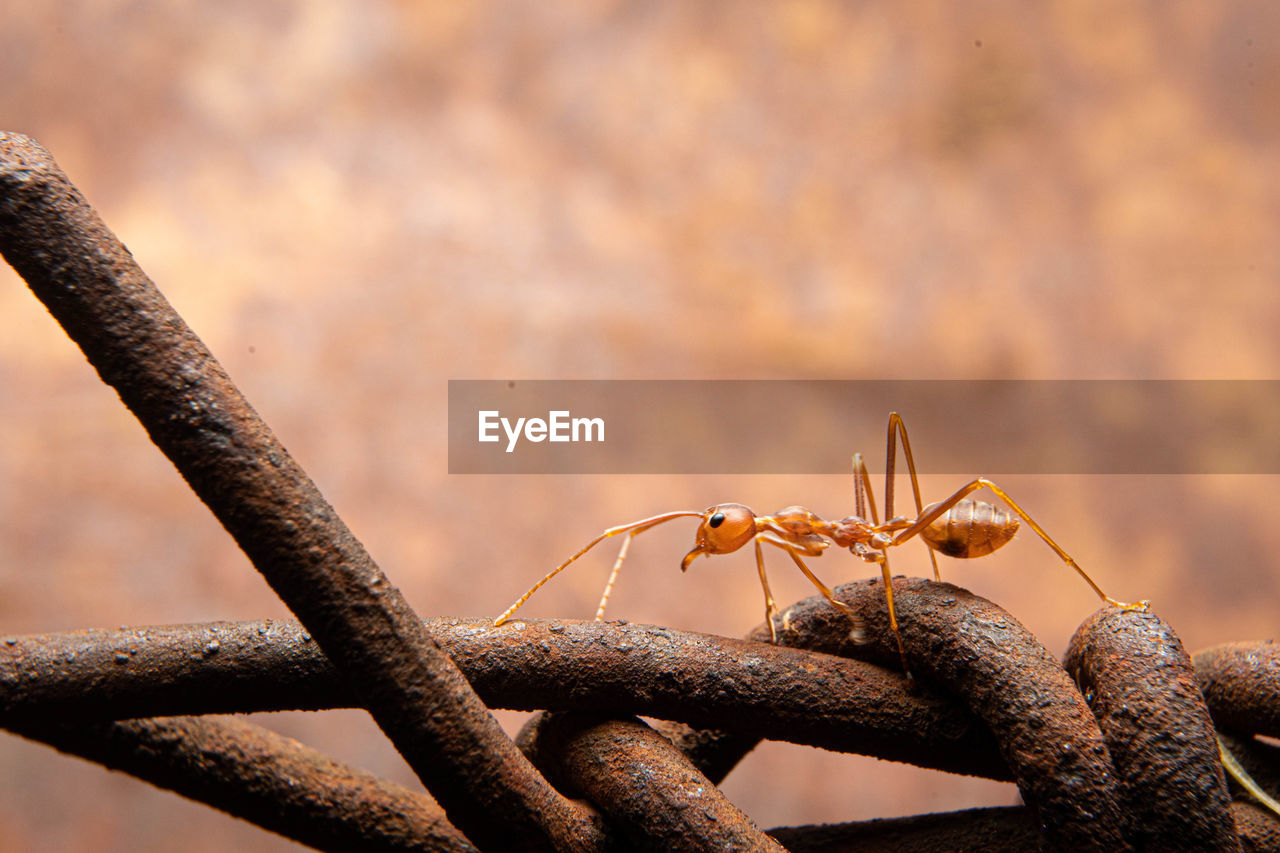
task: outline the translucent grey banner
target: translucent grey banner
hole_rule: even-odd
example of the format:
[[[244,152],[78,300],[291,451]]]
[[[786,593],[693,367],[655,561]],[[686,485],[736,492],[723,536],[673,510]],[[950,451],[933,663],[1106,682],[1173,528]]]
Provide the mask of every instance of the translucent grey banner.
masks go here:
[[[449,473],[460,474],[836,474],[849,471],[852,452],[860,450],[872,472],[883,472],[888,414],[897,410],[906,422],[919,473],[965,476],[1012,474],[1280,474],[1280,382],[1243,380],[1086,380],[894,381],[450,380],[449,385]]]

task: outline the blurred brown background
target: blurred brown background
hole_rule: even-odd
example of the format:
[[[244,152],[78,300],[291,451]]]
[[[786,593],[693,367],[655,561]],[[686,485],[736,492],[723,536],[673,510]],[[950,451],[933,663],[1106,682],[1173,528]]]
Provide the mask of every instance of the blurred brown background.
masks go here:
[[[450,477],[446,472],[445,381],[451,378],[1276,378],[1280,203],[1275,156],[1280,123],[1280,8],[1271,3],[786,3],[512,2],[226,3],[183,8],[161,3],[6,4],[0,35],[0,125],[45,143],[422,614],[491,615],[607,525],[733,499],[765,511],[800,502],[830,517],[851,512],[848,453],[861,448],[880,468],[881,429],[830,448],[830,477]],[[0,277],[0,633],[287,615],[280,603],[9,268]],[[1280,500],[1277,477],[1077,477],[1005,477],[1002,481],[1116,598],[1150,598],[1190,647],[1273,635],[1280,596],[1271,519]],[[294,845],[130,779],[6,735],[0,736],[0,845],[25,850],[282,850]],[[729,776],[727,792],[764,826],[887,816],[1014,801],[1013,787],[770,743]],[[637,541],[610,615],[738,636],[758,622],[761,605],[750,553],[701,562],[685,577],[676,570],[694,529],[674,523]],[[998,555],[970,564],[944,563],[945,576],[1003,604],[1058,654],[1098,599],[1042,545],[1026,535]],[[408,785],[413,778],[363,712],[262,716],[261,722]],[[526,614],[589,618],[613,556],[611,547],[538,593]],[[836,552],[814,566],[831,582],[870,575],[866,566]],[[780,602],[810,595],[808,584],[777,562],[773,582]],[[913,547],[895,559],[897,572],[928,573],[927,556]],[[952,478],[925,479],[932,500],[960,485]]]

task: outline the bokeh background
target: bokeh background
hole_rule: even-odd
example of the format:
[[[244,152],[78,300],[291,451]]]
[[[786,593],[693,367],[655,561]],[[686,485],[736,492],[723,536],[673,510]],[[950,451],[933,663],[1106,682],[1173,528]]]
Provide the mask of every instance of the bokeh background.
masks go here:
[[[607,525],[732,499],[766,511],[799,502],[832,517],[852,511],[847,456],[860,448],[879,466],[881,429],[830,448],[830,477],[500,477],[447,475],[445,402],[447,379],[1276,378],[1280,263],[1277,139],[1280,134],[1280,8],[1273,3],[713,2],[337,2],[2,4],[0,125],[45,143],[422,614],[495,615],[539,576]],[[0,269],[0,633],[285,616],[287,612],[19,279]],[[1273,521],[1280,498],[1276,476],[1057,476],[1001,480],[1116,598],[1150,598],[1190,647],[1274,635],[1280,592]],[[0,735],[0,847],[16,850],[287,850],[296,846],[173,795],[7,735]],[[855,819],[1014,802],[1013,787],[782,744],[765,744],[727,779],[727,793],[764,826]],[[675,522],[636,541],[611,616],[738,636],[758,622],[761,607],[750,553],[701,562],[685,577],[676,569],[693,533]],[[1025,536],[991,559],[943,565],[948,578],[1002,603],[1058,654],[1098,599],[1041,544]],[[262,715],[258,721],[408,785],[414,778],[364,713]],[[529,602],[528,615],[590,617],[613,554],[608,552],[569,571]],[[829,582],[868,576],[867,567],[837,553],[814,565]],[[809,596],[811,588],[778,563],[773,586],[780,602]],[[897,572],[928,573],[923,549],[904,549]],[[958,487],[954,478],[927,477],[930,500]]]

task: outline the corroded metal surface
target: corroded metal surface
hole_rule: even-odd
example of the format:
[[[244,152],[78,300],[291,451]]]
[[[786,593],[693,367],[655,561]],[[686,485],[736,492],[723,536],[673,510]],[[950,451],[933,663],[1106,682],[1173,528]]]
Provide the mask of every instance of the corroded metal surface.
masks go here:
[[[989,808],[833,825],[775,828],[768,832],[794,853],[842,853],[847,850],[862,853],[948,853],[959,850],[981,851],[985,853],[1034,853],[1041,849],[1041,836],[1030,810],[1024,806]]]
[[[313,636],[453,820],[476,841],[535,849],[593,846],[594,833],[525,761],[409,606],[241,394],[207,348],[177,314],[42,147],[22,135],[0,133],[0,251],[146,428],[147,432]]]
[[[1170,628],[1155,614],[1104,608],[1087,619],[1074,635],[1065,658],[1065,669],[1074,676],[1104,732],[1120,782],[1121,795],[1130,824],[1130,836],[1141,849],[1176,849],[1186,851],[1228,851],[1241,849],[1229,808],[1229,798],[1212,722],[1196,683],[1191,660]]]
[[[993,778],[1009,778],[992,739],[974,716],[952,701],[919,685],[910,687],[900,673],[856,660],[649,626],[567,621],[525,621],[494,629],[487,620],[432,619],[426,624],[489,706],[520,709],[599,710],[641,714],[703,726],[729,726],[751,746],[763,736]],[[11,637],[0,641],[0,718],[55,715],[90,718],[349,707],[360,704],[299,623],[277,620]]]
[[[536,715],[521,733],[520,744],[533,761],[568,794],[584,796],[600,809],[634,849],[664,853],[668,851],[784,851],[783,847],[760,831],[750,819],[736,808],[669,740],[634,717],[613,718],[595,713],[569,712]]]
[[[939,685],[961,697],[989,727],[1028,805],[1032,807],[1051,847],[1064,850],[1128,850],[1114,772],[1099,726],[1074,684],[1054,657],[1008,613],[961,588],[914,578],[893,579],[902,639],[913,673],[923,682]],[[865,644],[850,635],[847,617],[815,598],[787,608],[782,617],[784,643],[840,654],[894,661],[896,654],[881,581],[851,583],[836,589],[837,596],[852,607],[868,628]]]
[[[67,752],[131,774],[298,841],[328,850],[415,851],[465,852],[477,850],[445,818],[441,809],[427,797],[325,756],[293,740],[235,718],[179,717],[76,724],[27,722],[18,732]]]
[[[1269,640],[1261,642],[1236,642],[1217,645],[1196,653],[1193,658],[1198,682],[1215,720],[1222,726],[1244,732],[1280,737],[1280,643]]]
[[[948,853],[959,850],[987,853],[1037,853],[1042,849],[1041,837],[1030,810],[1020,806],[972,809],[956,812],[830,825],[773,828],[768,832],[794,853]],[[1275,853],[1280,850],[1280,821],[1264,810],[1245,802],[1233,802],[1230,807],[1242,848],[1250,853]],[[1182,849],[1176,844],[1171,847],[1153,847],[1149,850]]]
[[[1238,829],[1242,848],[1249,853],[1277,853],[1280,849],[1280,822],[1273,815],[1262,808],[1246,802],[1233,802],[1231,808],[1234,821]]]
[[[1205,712],[1177,637],[1151,614],[1103,610],[1080,628],[1067,660],[1102,722],[1102,731],[1072,679],[1017,622],[994,605],[955,587],[911,578],[893,581],[912,681],[900,674],[880,581],[851,584],[837,591],[867,630],[854,637],[848,617],[816,597],[783,612],[779,647],[640,626],[531,620],[495,629],[485,621],[419,619],[215,362],[43,149],[20,134],[0,134],[0,249],[302,622],[229,623],[11,638],[0,644],[0,726],[131,773],[322,849],[756,849],[902,849],[1075,849],[1280,849],[1275,818],[1245,803],[1228,804]],[[832,827],[779,829],[770,840],[720,794],[714,785],[764,736],[1016,781],[1030,808],[979,811]],[[246,723],[159,715],[340,706],[365,706],[447,811],[449,821],[420,794],[397,788]],[[1280,660],[1273,642],[1215,647],[1196,657],[1200,683],[1218,724],[1249,733],[1280,735]],[[559,794],[500,731],[481,699],[495,706],[568,711],[537,718],[524,744],[564,791],[589,798],[598,809]],[[1275,746],[1226,736],[1257,777],[1275,785]],[[656,730],[628,716],[636,712],[664,718]]]

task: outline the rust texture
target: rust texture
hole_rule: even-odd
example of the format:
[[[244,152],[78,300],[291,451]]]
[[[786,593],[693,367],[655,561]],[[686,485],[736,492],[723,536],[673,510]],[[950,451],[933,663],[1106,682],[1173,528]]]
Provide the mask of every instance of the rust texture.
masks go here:
[[[909,686],[901,674],[868,663],[762,644],[653,627],[570,621],[523,621],[494,629],[488,620],[431,619],[426,623],[486,703],[493,707],[638,713],[701,726],[732,725],[745,753],[762,737],[904,761],[927,767],[1003,779],[1010,778],[992,738],[967,709],[921,685]],[[314,709],[358,706],[358,698],[339,678],[298,622],[270,620],[12,637],[0,641],[0,719],[57,716],[90,718]]]
[[[1041,850],[1041,837],[1031,810],[1020,806],[969,809],[963,811],[841,824],[773,828],[768,833],[794,853],[924,853],[949,853],[960,850],[988,853],[1036,853]],[[1280,821],[1265,810],[1245,802],[1233,802],[1230,807],[1242,848],[1250,853],[1273,853],[1280,850]],[[1182,850],[1179,845],[1168,848],[1148,848]]]
[[[0,251],[144,426],[151,437],[307,629],[454,822],[475,842],[534,849],[569,848],[594,844],[594,830],[527,763],[394,587],[238,390],[210,352],[181,319],[42,147],[23,135],[0,133]]]
[[[329,850],[464,852],[477,850],[445,818],[441,809],[426,797],[329,758],[293,740],[235,718],[179,717],[78,724],[27,722],[18,732],[67,752],[131,774],[308,845]]]
[[[776,647],[763,625],[744,641],[617,623],[522,619],[497,629],[487,620],[419,619],[193,334],[42,148],[21,135],[0,133],[0,249],[300,620],[170,626],[15,637],[0,640],[0,727],[150,781],[319,849],[404,850],[1106,850],[1147,849],[1280,850],[1280,822],[1248,802],[1231,803],[1217,758],[1210,711],[1239,760],[1267,787],[1280,777],[1276,746],[1247,735],[1280,735],[1280,666],[1274,642],[1209,648],[1191,664],[1173,632],[1154,615],[1103,609],[1080,627],[1063,667],[1007,613],[962,589],[917,578],[893,580],[910,679],[902,673],[880,581],[853,583],[836,590],[866,628],[855,637],[848,617],[817,596],[784,610]],[[715,785],[764,737],[1017,782],[1027,806],[762,832]],[[366,707],[438,801],[396,786],[243,721],[176,714]],[[533,763],[500,729],[486,706],[543,710],[520,737]],[[659,718],[652,728],[632,715]]]
[[[1188,851],[1227,851],[1240,849],[1229,807],[1229,798],[1212,722],[1196,682],[1191,660],[1170,628],[1155,614],[1104,608],[1087,619],[1074,635],[1065,657],[1065,669],[1075,677],[1104,733],[1120,782],[1121,794],[1130,822],[1131,836],[1141,849],[1176,849]]]
[[[676,721],[656,720],[653,727],[670,740],[694,765],[702,773],[715,784],[722,782],[739,762],[760,742],[761,738],[716,728],[697,728]]]
[[[1232,802],[1232,814],[1238,830],[1242,848],[1248,853],[1273,853],[1280,850],[1280,823],[1274,815],[1262,808],[1251,803],[1241,802]]]
[[[1215,720],[1226,728],[1280,738],[1280,643],[1269,640],[1262,642],[1234,642],[1211,647],[1195,654],[1194,661],[1198,682]]]
[[[763,833],[706,778],[671,741],[636,718],[610,716],[584,712],[537,714],[520,734],[521,746],[532,759],[568,796],[583,795],[597,806],[635,849],[647,851],[784,851],[783,847]]]
[[[961,588],[914,578],[893,579],[902,639],[913,674],[921,681],[945,687],[963,699],[991,730],[1027,804],[1034,810],[1051,848],[1064,850],[1129,850],[1114,773],[1103,736],[1086,702],[1056,659],[1007,612]],[[867,624],[866,643],[854,642],[847,617],[817,598],[807,600],[783,611],[780,637],[784,643],[849,656],[872,657],[890,664],[897,656],[880,581],[846,584],[835,591]]]

